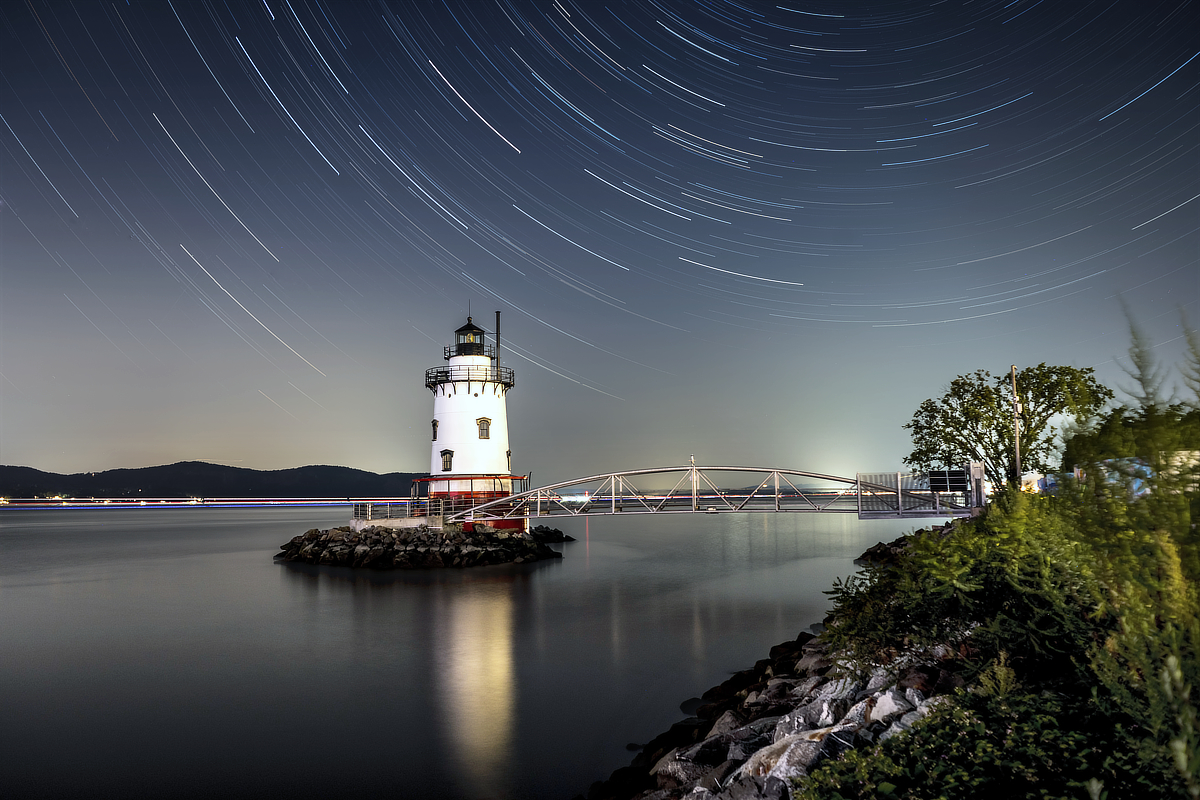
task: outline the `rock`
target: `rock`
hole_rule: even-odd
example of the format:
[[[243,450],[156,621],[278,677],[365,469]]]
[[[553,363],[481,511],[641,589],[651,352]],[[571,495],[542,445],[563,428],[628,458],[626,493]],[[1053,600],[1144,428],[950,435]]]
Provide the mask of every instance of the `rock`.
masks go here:
[[[734,696],[712,702],[708,702],[696,709],[695,714],[700,717],[706,719],[714,719],[719,717],[728,711],[737,709],[740,705],[741,698]]]
[[[807,718],[803,708],[793,710],[780,718],[772,734],[772,741],[776,742],[804,731],[812,729],[812,725]]]
[[[827,682],[818,689],[815,696],[820,699],[839,700],[848,700],[854,697],[862,686],[850,677],[842,677]]]
[[[677,748],[670,751],[665,755],[651,768],[650,774],[656,777],[659,789],[670,789],[679,787],[696,781],[711,769],[712,765],[699,764],[680,756],[680,750]]]
[[[852,727],[856,729],[869,724],[871,712],[876,702],[875,697],[869,697],[853,704],[834,726],[844,728]]]
[[[869,563],[885,565],[893,565],[899,562],[901,556],[907,550],[910,538],[906,535],[887,543],[880,542],[870,548],[857,558],[855,563]]]
[[[732,737],[727,733],[709,737],[696,744],[678,750],[678,757],[689,762],[711,768],[727,760],[728,747]]]
[[[821,747],[804,768],[807,769],[820,759],[836,758],[846,751],[854,747],[858,738],[857,733],[863,729],[859,723],[839,724],[831,729],[821,741]]]
[[[768,680],[766,688],[762,691],[761,696],[765,701],[772,702],[780,702],[790,697],[793,690],[803,684],[804,680],[793,678],[772,678]]]
[[[727,753],[727,759],[743,761],[762,748],[772,743],[772,735],[780,717],[764,717],[727,734],[729,742]]]
[[[634,760],[634,764],[654,764],[661,760],[665,754],[671,750],[686,746],[696,742],[700,737],[702,728],[706,723],[698,718],[689,718],[672,725],[670,729],[649,742]]]
[[[870,712],[869,719],[870,723],[881,722],[889,722],[897,716],[912,710],[916,704],[912,703],[894,687],[890,687],[878,694],[874,706]]]
[[[745,724],[743,719],[733,710],[728,710],[723,713],[714,723],[707,733],[707,737],[718,736],[722,734],[731,732],[741,727]]]
[[[909,729],[915,722],[931,713],[936,707],[946,701],[946,697],[942,696],[927,699],[923,701],[912,711],[906,713],[893,723],[878,737],[878,741],[882,742]]]
[[[821,739],[806,738],[805,734],[795,734],[784,738],[755,752],[738,771],[739,776],[765,778],[769,776],[785,780],[807,774],[807,767],[814,762],[823,745]]]
[[[897,684],[898,688],[903,689],[914,688],[926,696],[930,694],[938,678],[938,671],[936,667],[921,665],[907,668],[901,671],[898,677]]]
[[[552,558],[561,558],[562,554],[523,533],[498,531],[480,523],[472,533],[465,534],[458,526],[449,526],[439,531],[430,531],[427,526],[397,530],[367,526],[358,531],[346,527],[323,531],[314,528],[284,544],[276,557],[283,560],[326,565],[344,565],[357,568],[394,569],[434,568],[449,565],[460,567],[505,563],[523,563]]]
[[[742,762],[733,760],[727,760],[708,772],[697,781],[697,788],[708,790],[711,794],[719,791],[729,778],[738,768]]]
[[[780,718],[780,722],[772,734],[772,740],[777,741],[800,732],[832,726],[854,708],[859,709],[866,701],[854,706],[851,701],[857,692],[859,684],[848,678],[841,678],[821,685],[806,703],[799,706]]]
[[[701,699],[709,702],[734,697],[741,691],[753,685],[759,679],[755,672],[752,668],[735,673],[721,684],[708,690],[701,695]]]
[[[803,656],[795,663],[794,668],[795,673],[813,675],[826,673],[833,665],[833,660],[827,656],[828,645],[823,639],[814,638],[802,647]]]
[[[796,640],[776,645],[770,649],[768,656],[773,668],[777,673],[790,668],[801,655],[806,644],[814,638],[811,634],[801,632]]]
[[[541,543],[558,543],[575,541],[574,537],[563,533],[561,530],[542,525],[536,525],[528,531],[534,541]]]
[[[886,667],[878,667],[872,671],[872,674],[865,688],[865,691],[873,693],[893,683],[893,678],[891,673]]]
[[[685,720],[647,745],[628,768],[614,772],[609,781],[594,786],[589,800],[682,800],[688,798],[723,800],[787,800],[796,782],[823,760],[837,757],[852,748],[882,741],[908,729],[947,698],[928,694],[961,684],[961,677],[935,666],[917,666],[901,670],[894,684],[889,670],[875,669],[865,685],[851,678],[825,675],[833,659],[826,642],[803,633],[797,640],[772,647],[771,656],[680,705],[685,714],[692,709],[700,716]],[[790,674],[788,666],[798,655],[801,664],[817,665],[818,673]]]
[[[720,800],[761,800],[765,797],[766,785],[765,779],[752,776],[736,774],[723,790],[715,796]]]
[[[810,695],[819,687],[830,680],[826,676],[820,675],[809,677],[795,689],[794,693],[797,698],[804,698]]]

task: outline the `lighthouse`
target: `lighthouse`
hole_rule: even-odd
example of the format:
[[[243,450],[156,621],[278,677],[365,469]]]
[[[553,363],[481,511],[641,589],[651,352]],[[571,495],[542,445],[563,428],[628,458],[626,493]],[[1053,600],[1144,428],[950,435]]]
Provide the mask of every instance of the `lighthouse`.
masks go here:
[[[445,365],[425,370],[425,385],[433,393],[433,413],[430,429],[430,475],[418,482],[426,484],[430,506],[440,503],[448,514],[524,490],[527,478],[512,475],[512,455],[508,431],[506,395],[514,385],[514,370],[499,365],[499,312],[496,313],[495,345],[486,343],[486,332],[468,316],[466,323],[454,332],[454,343],[444,348]],[[525,529],[524,519],[494,521],[496,527]]]

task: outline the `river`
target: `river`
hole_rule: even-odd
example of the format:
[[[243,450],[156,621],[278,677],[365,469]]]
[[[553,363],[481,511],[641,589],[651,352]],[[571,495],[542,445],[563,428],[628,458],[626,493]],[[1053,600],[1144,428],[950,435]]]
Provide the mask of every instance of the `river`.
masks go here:
[[[683,717],[678,705],[766,655],[768,648],[823,618],[829,604],[824,593],[866,547],[914,529],[915,521],[859,521],[851,515],[780,514],[631,516],[553,522],[579,540],[562,546],[563,560],[462,570],[378,573],[281,564],[272,560],[280,544],[307,529],[347,523],[348,508],[9,509],[0,509],[0,786],[5,797],[336,797],[377,793],[406,798],[569,798],[633,758],[626,743],[644,743]]]

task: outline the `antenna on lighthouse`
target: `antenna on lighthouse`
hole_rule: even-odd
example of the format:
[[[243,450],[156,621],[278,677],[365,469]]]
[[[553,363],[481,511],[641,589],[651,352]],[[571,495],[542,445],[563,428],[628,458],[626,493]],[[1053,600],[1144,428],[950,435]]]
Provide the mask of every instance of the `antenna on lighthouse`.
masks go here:
[[[501,313],[498,309],[496,312],[495,337],[495,365],[498,367],[500,363],[500,319]]]

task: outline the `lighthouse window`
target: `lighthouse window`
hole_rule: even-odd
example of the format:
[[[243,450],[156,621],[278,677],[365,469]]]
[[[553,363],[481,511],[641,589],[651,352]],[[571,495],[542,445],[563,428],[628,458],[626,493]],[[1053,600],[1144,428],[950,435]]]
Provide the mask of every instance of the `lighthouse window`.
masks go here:
[[[442,471],[452,471],[453,450],[444,450],[440,453],[442,460]]]
[[[490,426],[491,420],[487,418],[477,418],[478,432],[479,439],[490,439]]]
[[[434,419],[436,420],[432,420],[432,441],[437,441],[438,435],[438,420]]]

